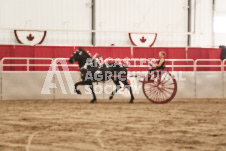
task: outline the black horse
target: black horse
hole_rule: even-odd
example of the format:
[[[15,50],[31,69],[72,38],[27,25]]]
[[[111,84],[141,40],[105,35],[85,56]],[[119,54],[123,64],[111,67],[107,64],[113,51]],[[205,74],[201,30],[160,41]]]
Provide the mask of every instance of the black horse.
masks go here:
[[[127,66],[121,64],[116,62],[106,63],[101,64],[97,62],[99,58],[96,58],[92,59],[91,57],[86,51],[79,48],[79,49],[75,51],[69,60],[69,64],[70,63],[78,62],[79,66],[79,70],[81,73],[81,77],[82,81],[75,83],[75,93],[80,94],[82,93],[76,88],[80,85],[89,85],[93,95],[93,99],[89,102],[92,103],[96,102],[96,96],[93,87],[93,82],[107,81],[108,80],[112,79],[116,86],[116,89],[114,90],[109,98],[110,100],[113,99],[114,94],[121,88],[119,81],[121,81],[124,85],[130,92],[131,96],[130,102],[128,103],[133,103],[134,98],[131,87],[128,83],[127,80]]]

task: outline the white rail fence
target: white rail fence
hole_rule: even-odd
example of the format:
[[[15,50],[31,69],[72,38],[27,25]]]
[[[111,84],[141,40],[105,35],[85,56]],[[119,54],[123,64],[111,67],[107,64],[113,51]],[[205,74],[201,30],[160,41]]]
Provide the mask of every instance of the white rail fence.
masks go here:
[[[33,58],[17,57],[6,57],[2,59],[1,62],[1,71],[4,71],[4,67],[26,67],[27,70],[25,71],[29,71],[30,67],[38,67],[42,66],[45,67],[43,66],[48,67],[52,65],[50,64],[33,64],[35,63],[31,64],[30,61],[31,60],[38,61],[40,60],[45,61],[49,61],[53,62],[54,59],[52,58]],[[26,61],[26,63],[20,64],[16,64],[6,63],[4,62],[8,60],[17,60]]]
[[[6,57],[1,60],[0,65],[1,66],[0,71],[4,71],[4,67],[26,67],[27,70],[25,71],[30,71],[30,68],[28,67],[38,67],[63,66],[74,67],[78,67],[78,64],[62,64],[62,60],[63,61],[68,60],[68,58],[34,58],[16,57]],[[199,59],[195,60],[191,59],[165,59],[167,65],[165,66],[173,69],[170,71],[174,71],[175,68],[182,68],[180,67],[187,68],[193,68],[193,71],[197,71],[197,68],[203,67],[206,68],[214,67],[217,68],[221,68],[221,71],[225,71],[226,63],[226,59],[223,60],[219,59]],[[135,67],[139,68],[144,67],[150,67],[148,64],[144,65],[144,63],[148,63],[149,59],[128,58],[124,59],[114,59],[110,58],[112,59],[106,59],[101,62],[106,63],[110,61],[118,61],[123,63],[138,62],[142,62],[142,64],[139,64],[135,63],[135,65],[129,65],[129,67]],[[37,61],[41,61],[39,60],[46,61],[51,61],[51,64],[40,64],[30,63],[30,60]],[[4,62],[8,60],[23,60],[27,62],[18,64],[14,63],[6,63]],[[221,64],[217,65],[209,65],[211,64],[198,65],[199,62],[218,62]],[[186,62],[186,66],[185,64],[179,64],[175,65],[175,62]],[[61,64],[57,64],[59,61]],[[188,64],[191,63],[193,64]]]
[[[211,95],[218,97],[218,94],[222,98],[226,98],[226,77],[225,72],[226,64],[226,60],[214,59],[199,59],[195,60],[191,59],[166,59],[167,64],[166,67],[171,69],[169,70],[174,72],[176,68],[189,68],[189,71],[185,71],[186,75],[189,79],[185,82],[178,82],[179,86],[179,90],[178,95],[181,98],[186,97],[184,98],[189,98],[191,95],[194,98],[208,97],[212,97]],[[0,70],[1,74],[0,80],[1,83],[0,88],[1,100],[3,100],[3,80],[4,82],[4,89],[7,88],[4,92],[8,91],[11,88],[6,86],[9,81],[13,79],[13,77],[18,79],[21,77],[23,78],[24,75],[29,74],[28,78],[23,80],[26,83],[32,82],[36,80],[32,77],[36,77],[40,79],[38,79],[37,85],[43,84],[43,83],[48,72],[44,70],[45,72],[36,71],[29,68],[32,67],[49,67],[50,71],[54,72],[58,71],[58,67],[78,67],[78,64],[69,64],[64,60],[68,60],[68,58],[19,58],[9,57],[1,59]],[[149,67],[148,62],[147,64],[148,59],[130,58],[125,59],[106,59],[102,62],[115,61],[119,61],[125,63],[123,64],[129,63],[133,63],[128,67],[138,68]],[[53,97],[47,97],[50,99],[68,98],[66,95],[58,96],[59,90],[53,90]],[[22,71],[13,71],[5,70],[5,67],[27,67]],[[199,68],[210,68],[219,69],[216,71],[199,71]],[[208,86],[213,88],[212,94],[205,90]],[[23,63],[9,63],[13,60],[22,60]],[[24,84],[18,85],[14,85],[15,89],[18,86],[22,87]],[[79,74],[74,74],[73,72],[73,76],[77,76],[79,81]],[[216,65],[211,65],[210,62],[216,62]],[[39,78],[40,77],[35,75],[41,74],[42,78]],[[40,96],[36,95],[41,98],[45,99],[45,97]],[[54,82],[58,82],[57,81],[54,77]],[[44,61],[44,63],[40,63],[40,61]],[[45,63],[47,61],[52,63]],[[141,61],[144,64],[140,64]],[[190,93],[186,91],[192,91]],[[11,78],[10,80],[11,75],[13,75]],[[16,91],[13,93],[17,93]]]
[[[4,67],[27,67],[27,70],[25,71],[30,71],[30,68],[28,67],[45,67],[56,66],[54,67],[63,66],[74,67],[78,67],[78,64],[68,64],[62,61],[68,60],[68,58],[35,58],[11,57],[6,57],[1,60],[1,66],[0,71],[4,71]],[[174,71],[174,69],[179,67],[188,68],[193,68],[194,72],[195,71],[197,67],[201,67],[201,66],[194,64],[198,61],[194,61],[193,59],[165,59],[165,60],[167,63],[166,67],[168,68],[172,68],[172,71]],[[109,59],[102,60],[102,63],[106,63],[110,61],[113,61],[125,63],[130,63],[132,62],[136,64],[130,65],[128,66],[131,67],[135,67],[139,68],[144,67],[150,67],[147,63],[151,60],[147,59],[130,58],[122,59],[111,59],[113,58]],[[14,64],[10,63],[6,63],[4,62],[8,60],[25,60],[26,62],[27,63]],[[38,64],[30,63],[30,60],[34,60],[35,61],[39,60],[46,61],[51,61],[51,64]],[[175,62],[185,62],[188,64],[186,65],[183,64],[179,65],[175,65]],[[142,62],[142,64],[138,64],[135,62]],[[189,62],[193,64],[191,64],[189,66]],[[57,64],[59,62],[62,64]],[[214,66],[213,64],[211,67]],[[143,64],[146,63],[146,65]],[[218,67],[218,66],[219,65],[215,66]],[[208,67],[210,67],[209,65]],[[170,62],[172,63],[169,63]]]

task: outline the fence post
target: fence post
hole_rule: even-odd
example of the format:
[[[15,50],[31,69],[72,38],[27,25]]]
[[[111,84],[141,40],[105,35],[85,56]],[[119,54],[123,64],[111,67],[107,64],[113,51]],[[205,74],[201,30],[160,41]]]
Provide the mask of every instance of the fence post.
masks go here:
[[[174,60],[172,60],[172,71],[174,71]]]
[[[56,66],[57,66],[56,62],[57,58],[53,59],[52,60],[52,69],[51,73],[52,71],[54,75],[53,78],[54,83],[56,84],[56,73],[55,75],[56,70]],[[56,91],[54,87],[53,92],[53,97],[54,101],[56,98],[55,94],[56,96],[56,92],[54,91]]]
[[[2,99],[2,84],[3,86],[2,81],[3,83],[2,76],[2,70],[0,71],[1,73],[0,81],[1,83],[0,87],[1,89],[0,93],[1,97],[1,101]]]
[[[223,82],[222,81],[223,85],[223,98],[225,98],[225,96],[224,92],[225,88],[224,89],[225,85],[225,71],[224,71],[226,59],[225,58],[222,62],[222,72],[223,80],[222,78]]]
[[[196,84],[197,76],[196,78],[197,66],[198,58],[196,61],[195,59],[194,66],[194,71],[195,85],[195,98],[197,98],[197,89],[196,86],[197,88]]]
[[[130,47],[131,51],[131,58],[133,58],[133,46]]]
[[[29,58],[27,58],[27,71],[29,71]]]

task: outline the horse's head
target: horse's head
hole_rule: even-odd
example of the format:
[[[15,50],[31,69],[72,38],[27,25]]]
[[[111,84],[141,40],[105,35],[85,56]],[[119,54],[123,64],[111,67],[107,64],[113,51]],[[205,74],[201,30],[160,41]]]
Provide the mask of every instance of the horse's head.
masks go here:
[[[76,49],[75,52],[74,52],[69,60],[69,63],[73,63],[77,61],[81,61],[79,60],[83,59],[83,51],[80,47],[77,51]]]
[[[69,60],[69,64],[70,62],[71,64],[75,62],[78,62],[80,68],[81,67],[85,65],[83,64],[85,64],[87,59],[90,58],[91,58],[89,54],[84,50],[81,49],[83,48],[78,48],[80,49],[75,50],[75,52],[74,52]]]

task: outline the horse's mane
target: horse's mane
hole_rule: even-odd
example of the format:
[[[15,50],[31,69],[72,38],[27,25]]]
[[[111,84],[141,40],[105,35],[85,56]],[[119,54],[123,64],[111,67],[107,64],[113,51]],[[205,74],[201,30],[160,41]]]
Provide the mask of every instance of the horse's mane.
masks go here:
[[[84,50],[81,48],[79,48],[80,52],[81,50],[85,56],[89,58],[92,58],[92,55],[88,50],[84,49]]]

